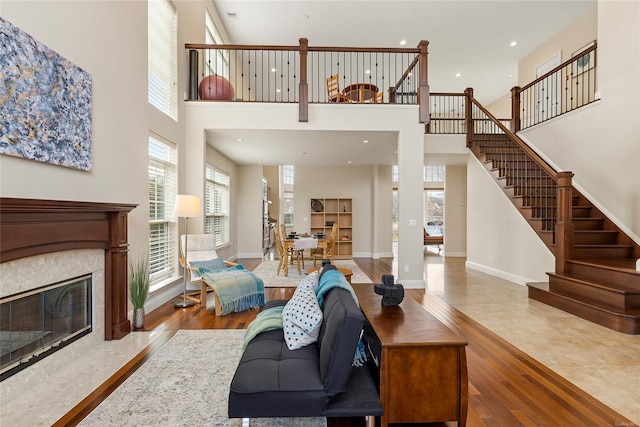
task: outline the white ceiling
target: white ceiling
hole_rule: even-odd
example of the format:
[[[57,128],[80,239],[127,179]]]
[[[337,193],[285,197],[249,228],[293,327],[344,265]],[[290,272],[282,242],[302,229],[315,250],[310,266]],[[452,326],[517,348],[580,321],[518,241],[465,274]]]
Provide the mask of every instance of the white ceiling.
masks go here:
[[[485,106],[508,93],[517,83],[517,62],[522,58],[596,5],[596,0],[543,1],[539,0],[465,1],[443,1],[417,0],[409,1],[353,0],[345,1],[323,0],[213,0],[232,44],[297,45],[299,38],[306,37],[312,46],[371,47],[400,47],[400,40],[407,40],[406,47],[416,47],[421,39],[429,41],[429,85],[432,92],[463,92],[466,87],[474,87],[474,96]],[[378,138],[371,135],[334,132],[289,132],[228,130],[210,132],[212,145],[239,164],[255,163],[260,154],[264,164],[326,164],[329,159],[321,161],[323,154],[333,152],[326,144],[334,144],[342,150],[349,146],[348,156],[354,162],[375,162],[386,165],[395,162],[395,155],[389,160],[386,150],[390,140],[396,141],[393,132],[382,133]],[[375,158],[374,150],[386,154],[385,158]],[[279,159],[269,158],[269,153],[279,153]],[[245,144],[233,144],[237,138],[242,138]],[[369,138],[370,144],[353,144]],[[325,149],[317,153],[319,141]],[[516,40],[517,46],[509,45]]]

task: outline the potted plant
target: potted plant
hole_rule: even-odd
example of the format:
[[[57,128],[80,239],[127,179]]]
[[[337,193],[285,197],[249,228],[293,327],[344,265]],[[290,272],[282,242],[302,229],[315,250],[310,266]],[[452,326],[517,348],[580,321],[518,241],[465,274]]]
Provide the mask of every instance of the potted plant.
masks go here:
[[[128,275],[129,287],[129,296],[134,309],[133,324],[134,328],[138,329],[143,327],[145,314],[144,309],[144,305],[148,296],[150,279],[149,278],[149,269],[147,261],[142,259],[130,263]]]

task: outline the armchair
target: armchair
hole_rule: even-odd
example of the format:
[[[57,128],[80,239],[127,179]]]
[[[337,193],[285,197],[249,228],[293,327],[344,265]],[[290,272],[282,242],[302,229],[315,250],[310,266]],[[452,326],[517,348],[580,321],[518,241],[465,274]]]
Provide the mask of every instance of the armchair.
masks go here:
[[[200,292],[188,296],[192,300],[199,302],[201,306],[206,308],[207,292],[214,291],[215,305],[215,313],[217,317],[224,314],[225,302],[219,295],[221,290],[215,280],[216,276],[221,276],[221,283],[223,278],[228,281],[227,274],[234,273],[231,286],[240,288],[247,287],[245,292],[254,294],[262,292],[262,301],[259,305],[264,304],[264,287],[261,280],[251,272],[245,269],[240,264],[228,261],[224,261],[217,255],[215,243],[215,236],[211,234],[189,234],[187,239],[185,235],[181,235],[180,244],[181,257],[180,261],[183,266],[185,262],[185,242],[188,242],[186,249],[187,256],[186,265],[189,272],[191,283],[200,285]],[[206,278],[201,272],[207,271]],[[261,300],[257,295],[256,301]],[[239,294],[235,290],[231,293]]]

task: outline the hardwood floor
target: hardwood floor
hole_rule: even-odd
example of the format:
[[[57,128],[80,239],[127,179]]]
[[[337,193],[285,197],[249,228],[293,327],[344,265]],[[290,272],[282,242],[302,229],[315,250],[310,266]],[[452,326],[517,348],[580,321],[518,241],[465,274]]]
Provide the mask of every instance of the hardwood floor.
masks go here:
[[[433,294],[420,290],[407,290],[406,294],[417,301],[448,327],[460,335],[468,342],[467,357],[469,380],[469,402],[467,426],[638,426],[634,423],[588,394],[523,352]],[[123,368],[106,383],[60,420],[56,425],[75,425],[133,372],[179,329],[245,329],[259,311],[254,310],[217,317],[212,312],[197,306],[184,309],[176,309],[171,302],[146,315],[145,329],[157,335],[152,346]],[[355,259],[357,263],[368,276],[379,279],[382,274],[392,274],[391,260]],[[288,298],[293,294],[294,288],[266,288],[266,300]],[[261,261],[254,259],[240,259],[246,268],[253,269]],[[351,425],[343,419],[338,425]]]

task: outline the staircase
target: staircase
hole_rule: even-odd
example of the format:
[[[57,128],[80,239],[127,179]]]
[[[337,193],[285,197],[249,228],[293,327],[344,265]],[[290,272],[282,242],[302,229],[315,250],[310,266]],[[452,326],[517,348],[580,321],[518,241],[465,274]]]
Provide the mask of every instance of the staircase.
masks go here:
[[[483,108],[473,100],[478,110],[473,112],[474,123],[468,126],[467,145],[489,172],[542,240],[556,257],[556,271],[547,273],[549,277],[548,283],[528,283],[529,297],[616,331],[631,334],[640,334],[640,272],[635,270],[636,259],[640,258],[640,247],[572,186],[567,189],[570,195],[566,205],[570,207],[570,218],[559,222],[559,175],[516,136],[501,125]],[[486,120],[496,121],[490,127],[491,132],[487,132]],[[558,229],[564,234],[560,237]]]

